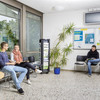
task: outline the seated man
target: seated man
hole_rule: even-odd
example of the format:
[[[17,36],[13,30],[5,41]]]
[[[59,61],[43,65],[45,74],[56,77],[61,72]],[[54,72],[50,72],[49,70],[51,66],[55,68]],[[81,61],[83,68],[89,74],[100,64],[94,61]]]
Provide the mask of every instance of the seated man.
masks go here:
[[[89,52],[88,51],[87,58],[88,69],[88,73],[90,77],[92,73],[91,67],[91,63],[94,64],[92,63],[96,64],[94,63],[98,64],[96,63],[100,62],[98,50],[97,52],[96,47],[94,44]]]
[[[8,59],[8,55],[7,55],[6,51],[8,48],[8,44],[6,42],[2,42],[1,45],[0,59],[0,68],[3,72],[7,72],[11,74],[12,80],[13,80],[17,90],[18,90],[18,93],[23,94],[24,94],[24,92],[20,85],[24,78],[27,72],[27,69],[21,67],[15,66],[14,65],[16,64]],[[21,72],[21,73],[17,79],[16,72]]]

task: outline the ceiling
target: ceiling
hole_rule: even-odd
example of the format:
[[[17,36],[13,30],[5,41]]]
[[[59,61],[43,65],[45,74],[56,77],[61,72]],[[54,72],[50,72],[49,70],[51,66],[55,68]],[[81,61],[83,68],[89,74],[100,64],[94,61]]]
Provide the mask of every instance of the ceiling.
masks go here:
[[[35,9],[44,13],[49,13],[63,11],[67,11],[76,10],[83,9],[96,8],[100,8],[100,0],[16,0],[18,1]]]

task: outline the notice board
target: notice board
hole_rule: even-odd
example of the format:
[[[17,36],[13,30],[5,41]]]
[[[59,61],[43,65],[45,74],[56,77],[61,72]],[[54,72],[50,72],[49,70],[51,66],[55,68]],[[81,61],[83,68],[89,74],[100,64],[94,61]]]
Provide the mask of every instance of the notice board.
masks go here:
[[[77,28],[75,29],[74,30],[74,39],[73,37],[74,41],[73,39],[74,43],[73,42],[74,45],[74,49],[90,49],[92,45],[96,45],[98,50],[99,48],[100,50],[100,28]]]

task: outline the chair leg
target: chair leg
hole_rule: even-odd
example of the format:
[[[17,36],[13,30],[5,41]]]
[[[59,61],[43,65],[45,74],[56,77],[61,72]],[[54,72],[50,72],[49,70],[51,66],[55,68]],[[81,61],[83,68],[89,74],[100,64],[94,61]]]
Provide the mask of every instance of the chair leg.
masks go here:
[[[99,67],[99,74],[100,72],[100,65]]]
[[[37,76],[37,74],[34,70],[33,72],[33,77],[36,78]]]
[[[86,70],[88,66],[86,64],[84,67],[85,73],[87,73],[87,70]]]
[[[74,63],[74,71],[76,71],[76,65]]]
[[[11,81],[11,77],[10,75],[8,79],[9,87],[10,88],[12,82]]]
[[[9,73],[5,73],[5,75],[4,82],[6,86],[1,86],[4,88],[10,88],[10,78],[12,77],[7,74]],[[7,83],[8,81],[8,85]]]
[[[84,66],[84,70],[86,73],[86,67],[88,66]]]
[[[84,67],[84,73],[86,70],[85,65]]]

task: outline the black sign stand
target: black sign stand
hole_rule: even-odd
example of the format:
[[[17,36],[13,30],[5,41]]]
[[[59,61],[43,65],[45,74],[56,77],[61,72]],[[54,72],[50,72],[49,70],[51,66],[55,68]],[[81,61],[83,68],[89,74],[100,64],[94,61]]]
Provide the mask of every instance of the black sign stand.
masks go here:
[[[40,46],[41,58],[42,72],[43,73],[49,73],[50,69],[49,67],[50,65],[50,39],[41,39],[39,40]]]

